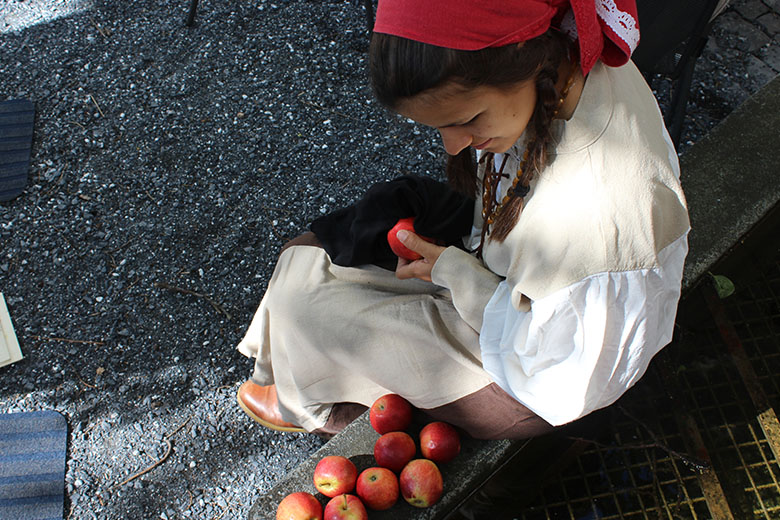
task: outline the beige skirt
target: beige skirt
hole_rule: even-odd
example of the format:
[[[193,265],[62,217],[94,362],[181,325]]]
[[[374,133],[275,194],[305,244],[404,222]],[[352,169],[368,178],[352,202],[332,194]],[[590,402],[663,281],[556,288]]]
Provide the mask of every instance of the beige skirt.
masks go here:
[[[462,320],[453,306],[448,289],[420,280],[398,280],[393,272],[372,265],[351,268],[334,265],[322,247],[294,246],[283,251],[253,321],[238,348],[245,356],[256,358],[252,380],[261,385],[276,384],[283,418],[312,431],[324,426],[334,404],[350,402],[370,406],[381,394],[394,393],[402,395],[418,408],[427,409],[445,405],[486,387],[492,381],[481,365],[478,333]]]

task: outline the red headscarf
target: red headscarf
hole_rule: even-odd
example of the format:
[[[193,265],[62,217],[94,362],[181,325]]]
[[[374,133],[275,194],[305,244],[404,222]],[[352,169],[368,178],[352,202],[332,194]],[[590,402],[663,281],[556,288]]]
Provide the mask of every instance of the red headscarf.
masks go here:
[[[376,15],[375,32],[394,35],[438,46],[462,50],[476,50],[522,42],[540,35],[552,27],[557,27],[579,41],[581,66],[586,74],[599,59],[609,66],[618,66],[627,62],[639,40],[639,33],[635,0],[379,0]]]

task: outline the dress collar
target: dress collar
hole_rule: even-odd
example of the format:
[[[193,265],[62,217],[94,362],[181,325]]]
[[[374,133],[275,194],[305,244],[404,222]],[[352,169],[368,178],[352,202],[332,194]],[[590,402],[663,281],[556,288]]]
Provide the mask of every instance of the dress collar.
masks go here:
[[[557,155],[572,153],[579,151],[595,142],[604,131],[612,117],[613,111],[613,94],[608,67],[599,62],[593,68],[587,77],[577,106],[571,118],[565,121],[561,120],[555,121],[556,145],[551,149],[552,154]]]

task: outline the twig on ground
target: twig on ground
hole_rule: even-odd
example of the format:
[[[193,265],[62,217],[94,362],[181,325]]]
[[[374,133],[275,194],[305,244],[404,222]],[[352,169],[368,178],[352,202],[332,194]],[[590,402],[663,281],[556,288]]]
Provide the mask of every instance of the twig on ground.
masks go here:
[[[261,207],[264,211],[266,218],[270,224],[273,232],[276,236],[286,242],[290,240],[290,238],[283,234],[279,231],[274,223],[274,219],[272,219],[265,207]]]
[[[261,205],[260,208],[266,211],[282,212],[288,214],[292,214],[292,211],[291,211],[287,209],[279,208],[263,205]]]
[[[114,485],[111,489],[116,489],[147,473],[160,465],[168,459],[172,451],[172,443],[169,439],[183,429],[188,424],[192,417],[189,417],[173,431],[165,435],[163,439],[167,446],[164,454],[161,458],[145,469],[132,475],[121,482]],[[192,496],[190,493],[190,505],[192,502]]]
[[[232,509],[232,499],[227,502],[227,503],[225,507],[224,507],[222,511],[214,520],[219,520],[226,514],[228,510]]]
[[[595,446],[605,449],[627,450],[644,449],[652,449],[656,448],[662,450],[668,455],[673,457],[681,461],[687,466],[697,472],[701,473],[709,469],[709,465],[705,462],[680,453],[664,444],[647,425],[627,411],[624,407],[617,405],[617,407],[624,415],[644,429],[650,436],[653,442],[649,443],[637,444],[607,445],[591,439],[587,439],[579,437],[569,437],[570,439],[589,443]]]
[[[657,436],[653,430],[649,428],[646,424],[630,413],[622,406],[618,404],[618,409],[627,417],[642,427],[651,437],[654,442],[654,445],[667,453],[680,459],[687,465],[700,473],[701,473],[709,469],[709,465],[705,462],[697,460],[681,454],[665,445]]]
[[[92,385],[84,381],[81,377],[77,376],[76,377],[79,382],[88,387],[94,389],[99,389],[99,387],[94,385]]]
[[[232,316],[220,305],[211,299],[208,295],[185,289],[162,282],[156,282],[155,285],[160,288],[166,289],[194,296],[205,299],[216,311],[225,315],[228,320],[232,320]]]
[[[155,468],[164,462],[169,457],[172,450],[172,445],[171,441],[166,438],[162,439],[164,440],[167,446],[165,454],[157,461],[150,466],[143,470],[131,476],[119,483],[114,485],[111,489],[115,489],[124,485],[147,473]]]
[[[134,241],[135,239],[130,238],[132,239],[129,240],[123,244],[113,249],[103,251],[107,254],[111,255],[116,252],[124,248]]]
[[[683,463],[699,472],[704,471],[709,468],[708,464],[691,458],[678,452],[659,442],[640,444],[609,445],[590,439],[570,436],[569,439],[588,443],[601,448],[612,450],[619,450],[623,449],[628,450],[657,448],[682,461]]]
[[[135,277],[137,278],[127,286],[122,289],[120,294],[122,294],[126,292],[138,283],[141,279],[140,275],[139,277]]]
[[[165,439],[169,439],[172,437],[180,431],[188,424],[191,419],[191,417],[189,417],[178,427],[173,431],[172,432],[165,435]]]
[[[35,335],[31,335],[30,338],[35,339],[41,341],[58,341],[68,343],[82,344],[101,345],[105,345],[105,342],[98,341],[78,340],[71,339],[58,337],[44,337]]]
[[[95,27],[98,32],[105,38],[107,38],[112,34],[110,29],[105,28],[97,24],[95,20],[91,17],[90,16],[90,20]]]
[[[70,370],[75,374],[75,378],[83,385],[89,388],[94,389],[100,389],[101,387],[86,382],[80,375],[79,369],[78,371],[73,364],[66,360],[65,362]],[[80,393],[83,391],[79,387],[78,392]],[[94,424],[86,431],[88,432],[94,425]]]
[[[90,94],[90,97],[92,101],[95,105],[97,109],[101,116],[101,117],[105,117],[105,116],[101,108],[92,94]]]

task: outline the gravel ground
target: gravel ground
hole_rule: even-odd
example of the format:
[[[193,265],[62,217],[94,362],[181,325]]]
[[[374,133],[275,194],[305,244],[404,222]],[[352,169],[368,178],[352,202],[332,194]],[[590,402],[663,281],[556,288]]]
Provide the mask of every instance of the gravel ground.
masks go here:
[[[30,98],[38,109],[29,186],[22,197],[0,205],[0,288],[8,303],[25,360],[0,370],[0,412],[54,409],[66,416],[69,424],[66,519],[244,518],[255,498],[323,443],[311,434],[275,434],[253,424],[234,403],[237,387],[250,373],[251,363],[234,351],[266,287],[281,243],[303,231],[313,218],[355,200],[369,183],[409,173],[439,175],[444,155],[434,133],[387,114],[374,103],[365,77],[367,38],[364,13],[357,0],[202,2],[195,28],[183,26],[188,2],[77,0],[0,0],[0,99]],[[780,70],[776,31],[779,8],[774,0],[740,2],[719,18],[697,70],[682,151]],[[667,82],[658,81],[658,96],[665,103]]]

